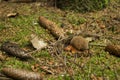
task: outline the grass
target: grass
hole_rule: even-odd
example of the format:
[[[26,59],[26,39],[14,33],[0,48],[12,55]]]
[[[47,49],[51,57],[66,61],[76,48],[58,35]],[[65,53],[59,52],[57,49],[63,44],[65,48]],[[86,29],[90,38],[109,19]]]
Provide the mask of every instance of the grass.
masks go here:
[[[63,15],[62,17],[63,12],[56,9],[43,7],[39,7],[34,4],[36,3],[30,4],[20,4],[20,5],[13,3],[14,4],[9,6],[14,6],[13,5],[16,6],[17,11],[19,14],[19,16],[17,16],[14,18],[5,18],[5,22],[0,19],[0,44],[8,40],[18,43],[22,49],[23,48],[27,47],[31,44],[30,41],[30,35],[33,33],[37,34],[39,37],[44,39],[45,40],[54,40],[54,38],[49,32],[49,31],[43,28],[37,23],[38,21],[38,17],[41,16],[47,17],[48,19],[53,21],[58,25],[60,25],[62,23],[60,22],[63,17]],[[103,76],[109,80],[115,80],[116,78],[116,73],[117,74],[119,78],[120,70],[120,58],[113,56],[108,53],[104,51],[104,48],[96,47],[94,46],[90,49],[93,50],[93,55],[88,57],[82,57],[74,58],[73,56],[67,55],[67,59],[72,59],[72,60],[76,59],[76,63],[82,66],[83,66],[83,71],[77,66],[73,63],[71,62],[67,62],[68,67],[73,69],[74,74],[73,77],[76,80],[90,80],[91,73],[92,74],[93,74],[97,77],[103,77]],[[37,63],[36,62],[32,60],[25,61],[21,61],[20,59],[6,55],[6,53],[2,53],[3,55],[7,57],[4,62],[0,62],[0,69],[4,67],[9,67],[11,66],[15,68],[20,68],[30,70],[32,70],[31,66],[32,66]],[[60,62],[60,60],[55,56],[51,56],[49,52],[46,49],[39,52],[32,54],[35,58],[41,60],[42,64],[47,64],[52,61],[53,61],[53,63],[59,64]],[[87,19],[83,16],[78,15],[78,13],[74,13],[70,12],[69,13],[68,15],[67,13],[65,19],[71,24],[75,26],[78,26],[85,23],[88,19]],[[68,73],[64,71],[63,72],[61,71],[63,73],[56,75],[45,75],[48,80],[70,80],[70,77]],[[64,53],[63,52],[62,56],[65,57]],[[8,6],[10,5],[8,3],[5,3],[9,5],[6,5]],[[39,69],[41,73],[43,71]],[[99,42],[101,41],[98,41],[95,43]]]
[[[75,26],[78,25],[82,24],[86,22],[86,19],[84,17],[76,16],[76,14],[72,13],[69,14],[68,12],[67,17],[68,21]]]

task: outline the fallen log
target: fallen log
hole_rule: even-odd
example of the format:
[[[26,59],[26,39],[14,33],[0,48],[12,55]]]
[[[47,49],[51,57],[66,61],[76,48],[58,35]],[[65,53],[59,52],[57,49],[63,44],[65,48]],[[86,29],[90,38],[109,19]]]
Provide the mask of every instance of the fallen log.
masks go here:
[[[59,37],[63,38],[64,37],[64,33],[62,28],[58,27],[55,23],[49,20],[44,17],[40,16],[39,19],[39,24],[43,27],[49,30],[54,37],[58,39]]]
[[[113,55],[120,57],[120,45],[109,45],[111,44],[107,45],[105,48],[105,52],[106,51]]]

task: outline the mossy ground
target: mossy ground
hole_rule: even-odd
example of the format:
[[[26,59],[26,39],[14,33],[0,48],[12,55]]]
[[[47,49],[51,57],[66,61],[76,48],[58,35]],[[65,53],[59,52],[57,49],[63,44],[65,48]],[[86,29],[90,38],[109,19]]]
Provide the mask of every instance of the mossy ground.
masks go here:
[[[120,21],[113,21],[114,17],[119,17],[120,13],[119,12],[120,8],[119,10],[120,5],[116,2],[112,4],[102,11],[85,13],[84,14],[67,11],[62,11],[58,9],[45,7],[41,7],[40,8],[39,3],[27,3],[29,4],[23,3],[15,3],[1,2],[0,5],[0,45],[6,41],[11,41],[15,42],[19,44],[21,48],[31,51],[33,50],[31,48],[29,49],[28,47],[32,47],[30,41],[30,35],[33,33],[44,39],[46,41],[55,41],[54,37],[50,34],[50,32],[42,27],[38,24],[38,20],[39,16],[43,16],[50,20],[54,21],[58,26],[62,26],[64,23],[64,29],[67,30],[73,30],[74,34],[77,30],[81,29],[82,30],[86,30],[86,23],[88,26],[88,30],[94,32],[94,30],[100,32],[98,33],[103,34],[103,35],[100,40],[96,40],[96,41],[92,43],[96,44],[103,43],[106,38],[114,36],[116,38],[110,40],[111,41],[116,44],[120,44],[120,42],[116,39],[117,36],[118,38],[120,34],[119,30],[120,24],[119,26]],[[67,62],[68,67],[74,72],[73,78],[76,80],[90,80],[90,76],[93,74],[97,77],[103,77],[107,80],[116,80],[116,78],[120,79],[120,58],[118,57],[113,56],[108,53],[104,51],[104,47],[94,46],[90,46],[90,48],[93,52],[93,55],[88,57],[82,57],[76,58],[72,56],[65,54],[60,54],[64,57],[66,56],[67,59],[71,59],[76,61],[79,65],[83,66],[82,70],[77,66],[73,63]],[[35,61],[31,60],[25,61],[21,61],[20,59],[13,57],[9,57],[6,53],[0,52],[0,56],[1,54],[7,58],[2,62],[0,62],[0,69],[4,67],[9,67],[11,66],[15,68],[20,68],[30,70],[32,70],[31,66],[37,64]],[[59,59],[55,56],[51,56],[47,50],[46,49],[32,54],[35,57],[41,61],[41,64],[46,65],[50,64],[52,61],[52,65],[61,63]],[[69,74],[66,73],[65,70],[60,71],[60,74],[55,75],[51,75],[43,74],[48,80],[68,80],[70,79]],[[102,22],[106,25],[105,30],[101,30],[99,27],[95,27],[96,22]],[[19,15],[13,18],[7,18],[6,15],[12,12],[16,12],[20,14]],[[38,72],[42,73],[45,71],[42,71],[38,66]],[[104,33],[101,32],[103,31]]]

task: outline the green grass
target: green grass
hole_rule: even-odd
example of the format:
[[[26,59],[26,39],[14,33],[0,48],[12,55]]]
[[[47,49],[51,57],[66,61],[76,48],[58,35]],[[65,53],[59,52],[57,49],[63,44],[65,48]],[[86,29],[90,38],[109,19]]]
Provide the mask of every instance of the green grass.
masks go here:
[[[68,13],[70,14],[67,14],[67,18],[69,22],[75,26],[79,25],[78,26],[81,24],[85,23],[86,21],[87,20],[83,17],[77,15],[76,17],[76,14],[72,13]]]

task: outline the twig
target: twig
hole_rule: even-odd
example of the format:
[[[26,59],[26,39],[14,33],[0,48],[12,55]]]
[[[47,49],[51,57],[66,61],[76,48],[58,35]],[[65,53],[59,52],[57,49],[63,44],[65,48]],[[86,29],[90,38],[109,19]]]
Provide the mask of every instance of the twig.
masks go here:
[[[39,64],[40,68],[41,69],[46,72],[52,74],[54,74],[54,72],[51,72],[53,71],[40,67],[43,65],[40,65],[40,61],[38,60],[30,54],[31,58],[36,62]]]
[[[105,47],[107,46],[103,44],[99,44],[89,43],[90,46],[97,46],[101,47]]]
[[[83,67],[75,62],[75,61],[68,59],[68,61],[73,63],[77,66],[83,71],[84,71]]]
[[[57,57],[63,64],[68,74],[70,75],[71,79],[72,80],[74,80],[72,73],[69,72],[69,69],[67,65],[65,64],[64,59],[63,59],[58,55],[59,53],[60,52],[56,53],[55,53]],[[57,50],[57,46],[55,49]]]
[[[68,36],[64,37],[61,38],[60,36],[56,42],[53,42],[51,43],[46,47],[44,49],[48,47],[49,46],[53,46],[57,44],[58,43],[63,42],[61,43],[68,41],[70,41],[74,36],[81,35],[86,36],[93,37],[97,38],[95,37],[99,38],[100,36],[101,35],[94,34],[86,33],[79,31],[79,32],[73,35]],[[37,49],[39,50],[35,50],[31,52],[26,53],[28,54],[31,54],[39,51],[42,49]],[[98,45],[100,44],[94,45],[96,44],[89,44],[93,46],[97,46],[106,47],[103,45]]]
[[[55,73],[50,70],[40,67],[41,69],[47,73],[54,75]]]

